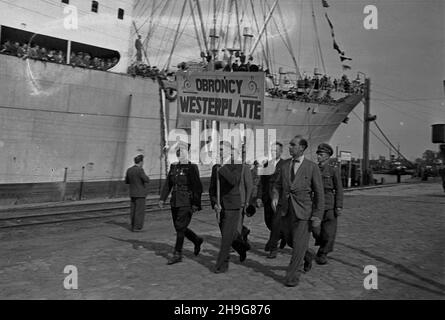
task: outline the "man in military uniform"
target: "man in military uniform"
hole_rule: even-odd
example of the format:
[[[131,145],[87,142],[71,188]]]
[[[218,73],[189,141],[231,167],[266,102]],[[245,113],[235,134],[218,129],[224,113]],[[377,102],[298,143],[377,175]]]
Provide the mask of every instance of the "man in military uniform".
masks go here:
[[[149,178],[145,173],[143,169],[143,163],[144,155],[139,155],[134,158],[135,165],[127,170],[125,179],[125,183],[130,185],[129,188],[129,193],[131,200],[130,216],[131,220],[131,228],[133,232],[138,232],[142,230],[144,224],[145,216],[145,203],[147,194],[147,190],[146,188],[149,182]]]
[[[172,192],[171,201],[171,209],[174,226],[177,234],[175,247],[173,256],[168,260],[168,264],[174,264],[182,261],[182,250],[185,237],[194,243],[194,254],[197,256],[200,252],[203,239],[195,234],[192,230],[188,228],[191,221],[192,215],[195,212],[201,210],[201,204],[202,186],[199,174],[199,170],[197,165],[190,162],[187,157],[187,148],[191,147],[181,143],[176,151],[179,162],[173,163],[170,168],[166,181],[161,191],[159,206],[162,209],[169,194]]]
[[[317,155],[324,188],[325,209],[319,233],[316,237],[316,245],[320,246],[317,255],[315,259],[317,263],[322,265],[327,263],[327,254],[333,251],[334,242],[337,228],[337,218],[341,213],[343,205],[343,188],[341,179],[339,165],[330,159],[333,153],[332,147],[325,143],[323,143],[318,146]]]

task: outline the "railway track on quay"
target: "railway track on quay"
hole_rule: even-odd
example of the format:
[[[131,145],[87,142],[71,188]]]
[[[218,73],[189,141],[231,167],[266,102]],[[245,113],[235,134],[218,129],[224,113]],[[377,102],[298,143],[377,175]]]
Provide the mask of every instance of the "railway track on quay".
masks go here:
[[[17,210],[15,208],[8,213],[9,217],[0,217],[0,229],[7,229],[23,227],[28,227],[42,225],[89,220],[102,219],[129,215],[130,205],[129,200],[124,201],[119,201],[110,204],[106,203],[92,204],[75,204],[71,206],[40,208],[29,208]],[[170,206],[166,203],[164,209],[160,209],[158,205],[158,200],[147,200],[145,212],[148,213],[158,211],[170,211]],[[202,207],[210,206],[210,200],[202,200]]]

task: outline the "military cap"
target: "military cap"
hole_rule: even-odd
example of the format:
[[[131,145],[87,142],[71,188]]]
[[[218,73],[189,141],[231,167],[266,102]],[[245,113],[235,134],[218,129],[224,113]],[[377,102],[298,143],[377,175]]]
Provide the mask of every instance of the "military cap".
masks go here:
[[[333,150],[331,146],[325,143],[323,143],[319,145],[317,150],[316,153],[321,153],[323,152],[329,154],[331,157],[333,154]]]

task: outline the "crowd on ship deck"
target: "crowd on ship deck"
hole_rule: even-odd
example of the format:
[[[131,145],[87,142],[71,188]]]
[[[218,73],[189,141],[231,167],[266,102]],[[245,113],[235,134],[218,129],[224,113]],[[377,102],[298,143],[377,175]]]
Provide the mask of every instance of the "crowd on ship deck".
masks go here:
[[[226,53],[222,61],[219,60],[213,61],[213,57],[208,53],[201,52],[202,61],[198,65],[198,70],[210,70],[230,72],[265,72],[266,76],[266,95],[272,97],[283,98],[307,102],[323,103],[327,104],[336,102],[331,95],[332,92],[342,92],[348,94],[364,94],[364,85],[358,78],[352,81],[344,74],[340,79],[332,78],[327,75],[317,74],[310,76],[304,74],[302,79],[291,81],[285,76],[277,82],[271,74],[269,70],[253,63],[253,59],[251,56],[247,57],[243,52],[237,52],[227,55]],[[183,62],[178,65],[178,70],[186,70],[194,68],[188,64]]]
[[[155,66],[151,66],[147,64],[140,62],[133,62],[128,68],[127,72],[128,74],[133,76],[134,77],[138,76],[146,78],[150,78],[154,80],[159,76],[163,77],[164,76],[164,72],[160,70]]]
[[[10,40],[6,40],[1,46],[0,53],[15,56],[24,59],[31,59],[60,64],[68,64],[67,61],[66,52],[61,50],[51,49],[36,44],[30,45],[25,43],[21,44],[18,42],[11,42]],[[88,53],[80,52],[72,52],[70,55],[69,65],[75,67],[79,67],[106,71],[115,66],[118,62],[118,58],[108,59],[94,57]]]

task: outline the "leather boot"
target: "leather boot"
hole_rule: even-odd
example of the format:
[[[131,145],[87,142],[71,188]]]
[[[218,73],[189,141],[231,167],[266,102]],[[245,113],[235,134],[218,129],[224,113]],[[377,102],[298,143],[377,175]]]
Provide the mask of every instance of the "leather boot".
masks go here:
[[[167,264],[170,265],[181,262],[182,260],[182,253],[175,251],[173,256],[169,259]]]

